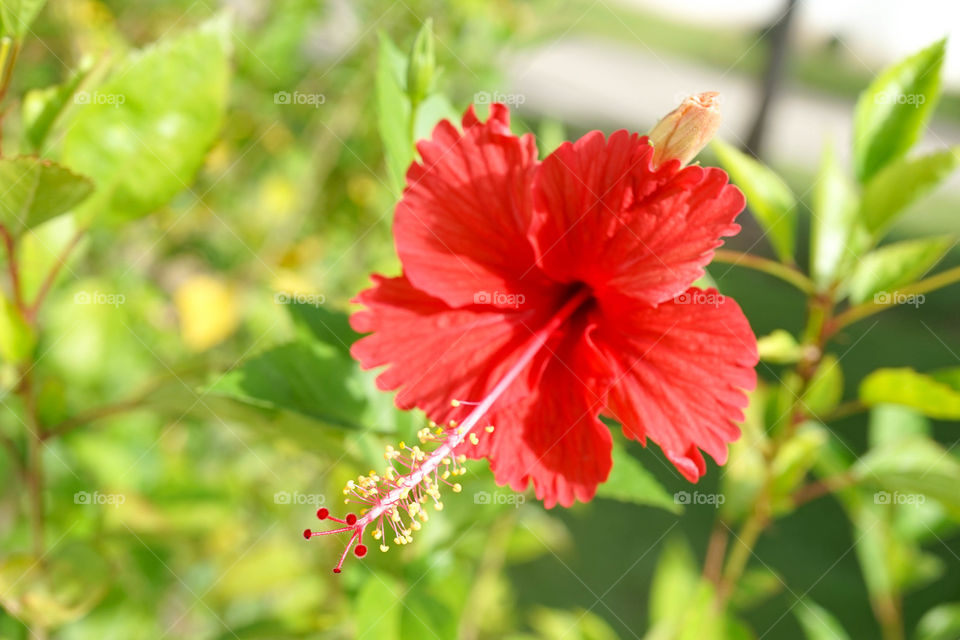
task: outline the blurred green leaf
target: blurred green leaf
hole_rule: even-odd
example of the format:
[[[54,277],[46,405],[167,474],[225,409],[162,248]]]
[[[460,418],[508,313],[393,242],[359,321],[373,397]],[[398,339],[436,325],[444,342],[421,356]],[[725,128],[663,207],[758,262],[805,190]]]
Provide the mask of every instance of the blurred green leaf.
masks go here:
[[[132,220],[152,212],[165,204],[177,193],[188,187],[219,131],[227,101],[230,41],[229,22],[225,17],[218,17],[191,31],[164,39],[132,56],[103,84],[90,93],[81,94],[87,103],[75,111],[64,140],[62,154],[64,163],[93,176],[98,190],[83,210],[83,217],[108,223]]]
[[[872,300],[877,293],[890,294],[920,278],[946,254],[954,243],[951,237],[935,237],[925,239],[904,241],[885,246],[862,257],[847,284],[852,304],[857,304]]]
[[[84,58],[80,65],[63,84],[28,91],[22,100],[21,113],[24,139],[28,148],[35,153],[40,152],[44,143],[57,120],[72,103],[76,93],[81,85],[88,77],[93,67],[92,58]]]
[[[835,152],[830,145],[825,151],[815,183],[812,208],[810,258],[812,277],[819,287],[826,288],[833,284],[839,275],[845,272],[854,255],[850,241],[857,219],[858,197],[852,185],[837,161]]]
[[[432,19],[428,17],[423,23],[413,42],[407,68],[407,94],[412,104],[418,105],[431,93],[435,81],[436,65],[435,42]]]
[[[679,618],[688,610],[691,598],[695,591],[700,580],[700,570],[689,546],[681,537],[670,537],[663,545],[651,583],[649,608],[651,625],[663,622],[669,622]]]
[[[36,345],[36,337],[34,331],[26,322],[17,306],[0,293],[0,359],[15,365],[24,362],[33,351]]]
[[[568,638],[572,640],[618,640],[618,636],[604,619],[593,612],[581,609],[567,611],[537,607],[531,615],[531,625],[541,638],[547,639],[560,638]]]
[[[406,73],[406,60],[401,52],[385,33],[379,32],[379,49],[375,85],[378,127],[384,147],[384,152],[389,181],[395,195],[399,196],[405,183],[406,172],[414,157],[413,133],[411,124],[412,108],[404,87],[403,79]]]
[[[838,405],[843,395],[844,382],[842,369],[837,358],[831,354],[825,354],[821,360],[805,391],[802,396],[802,401],[805,408],[813,417],[827,414]]]
[[[921,131],[931,116],[940,95],[940,70],[944,59],[946,39],[939,41],[883,71],[859,97],[855,111],[853,147],[855,172],[860,182],[865,184],[885,166],[903,156],[919,138]]]
[[[854,465],[853,470],[861,482],[877,486],[892,492],[902,492],[906,494],[923,494],[919,496],[907,495],[900,501],[909,504],[921,501],[922,496],[937,500],[960,514],[960,492],[956,491],[960,483],[960,463],[941,444],[922,436],[913,436],[893,441],[871,450]],[[878,503],[897,503],[897,496],[877,494]]]
[[[782,329],[776,329],[772,333],[758,339],[757,344],[759,355],[761,360],[778,364],[791,364],[800,360],[803,354],[803,348],[790,333]]]
[[[724,522],[732,524],[738,522],[751,511],[757,495],[767,478],[767,464],[765,453],[769,445],[766,433],[765,414],[769,406],[770,389],[761,381],[749,396],[749,405],[744,409],[745,419],[741,426],[741,437],[730,445],[730,461],[721,479],[721,490],[726,499],[720,507],[720,515]]]
[[[623,446],[615,442],[613,448],[613,467],[607,481],[598,487],[596,496],[638,504],[659,507],[675,513],[681,512],[682,508],[654,477],[645,469],[641,463],[629,454]]]
[[[93,188],[90,180],[50,161],[27,156],[0,159],[0,193],[4,194],[0,208],[0,222],[13,236],[18,236],[28,229],[69,211],[89,196]]]
[[[69,540],[50,551],[41,563],[28,554],[15,554],[7,556],[0,562],[0,604],[9,612],[26,623],[39,629],[53,629],[84,616],[103,598],[109,585],[109,566],[99,553],[90,547],[76,540]]]
[[[393,579],[379,575],[372,575],[364,583],[355,599],[353,620],[355,629],[354,637],[389,640],[400,640],[401,636],[400,627],[403,610],[402,600],[404,592]]]
[[[880,404],[873,407],[870,412],[868,436],[868,442],[871,449],[887,445],[891,445],[905,439],[930,435],[930,423],[921,413],[902,405],[886,404]]]
[[[273,348],[250,359],[221,377],[209,387],[209,391],[260,407],[293,411],[337,426],[354,429],[362,428],[361,415],[365,408],[365,402],[359,390],[352,383],[356,369],[353,362],[339,354],[309,342],[293,342]]]
[[[914,636],[914,640],[955,640],[960,637],[960,603],[949,603],[936,606],[925,613],[918,622]]]
[[[783,580],[772,568],[764,567],[748,568],[738,580],[729,602],[734,609],[742,611],[758,605],[781,591],[786,586]]]
[[[772,463],[771,472],[773,479],[771,489],[775,511],[781,512],[791,510],[793,506],[790,496],[803,480],[818,458],[821,451],[828,441],[828,431],[818,423],[810,421],[803,423],[793,436],[782,445]]]
[[[745,194],[748,207],[768,236],[780,260],[786,262],[793,262],[794,256],[796,221],[796,199],[790,189],[773,170],[728,144],[715,139],[712,144],[722,166],[728,171],[732,180]]]
[[[808,599],[804,598],[792,609],[805,634],[807,640],[850,640],[850,637],[836,618],[827,610]]]
[[[0,5],[0,21],[3,33],[21,40],[25,36],[34,20],[46,2],[46,0],[4,0]]]
[[[860,217],[869,231],[875,235],[881,234],[895,221],[896,217],[946,179],[960,163],[960,146],[914,158],[903,158],[893,162],[880,171],[867,183],[863,192]]]
[[[304,332],[307,339],[314,339],[333,347],[348,357],[350,356],[350,347],[361,336],[351,328],[349,322],[349,316],[345,313],[327,308],[321,305],[303,304],[296,302],[291,302],[288,306],[288,310],[296,326]]]
[[[929,417],[948,420],[960,420],[960,379],[955,380],[951,378],[950,373],[959,370],[945,370],[932,375],[923,374],[909,368],[886,368],[876,370],[867,376],[861,384],[859,392],[860,399],[867,407],[886,403],[903,405],[914,409]]]

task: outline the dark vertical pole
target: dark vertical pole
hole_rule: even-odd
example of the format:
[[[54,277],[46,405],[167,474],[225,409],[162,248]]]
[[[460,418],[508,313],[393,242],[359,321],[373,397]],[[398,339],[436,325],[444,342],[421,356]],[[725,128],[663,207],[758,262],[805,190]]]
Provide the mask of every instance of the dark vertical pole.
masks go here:
[[[769,52],[768,63],[764,72],[761,97],[756,115],[745,145],[745,151],[757,158],[761,153],[770,108],[773,100],[778,90],[783,75],[789,43],[789,35],[791,23],[799,0],[786,0],[786,5],[784,11],[779,18],[768,31],[765,38],[769,40]]]

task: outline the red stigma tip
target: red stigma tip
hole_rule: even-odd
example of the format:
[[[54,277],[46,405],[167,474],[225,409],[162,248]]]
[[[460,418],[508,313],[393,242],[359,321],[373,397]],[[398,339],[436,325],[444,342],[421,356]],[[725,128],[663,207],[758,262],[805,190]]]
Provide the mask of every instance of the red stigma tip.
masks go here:
[[[357,517],[355,514],[351,513],[346,515],[346,524],[350,526],[353,526],[357,521]]]
[[[358,557],[364,557],[367,552],[367,547],[362,544],[358,544],[355,549],[355,555]]]
[[[333,569],[333,573],[337,574],[341,573],[341,569],[338,567]]]
[[[329,510],[326,508],[320,508],[317,512],[317,518],[321,520],[327,519],[329,515]]]
[[[309,529],[305,529],[303,533],[303,537],[308,540],[312,537],[312,533],[311,529],[307,528]]]

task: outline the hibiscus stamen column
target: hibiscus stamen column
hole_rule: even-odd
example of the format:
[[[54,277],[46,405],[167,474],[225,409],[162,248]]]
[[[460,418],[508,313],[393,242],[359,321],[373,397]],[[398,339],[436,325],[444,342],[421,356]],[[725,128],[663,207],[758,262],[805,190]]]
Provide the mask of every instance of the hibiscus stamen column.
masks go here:
[[[493,405],[526,368],[555,331],[590,297],[590,289],[583,287],[576,290],[542,328],[532,335],[513,365],[487,396],[478,402],[462,422],[449,421],[442,427],[431,422],[431,429],[422,429],[418,434],[421,444],[437,447],[429,452],[418,446],[409,447],[401,442],[398,449],[388,446],[384,455],[391,466],[381,475],[374,472],[347,483],[344,491],[347,501],[365,505],[359,517],[351,512],[342,519],[331,516],[327,508],[318,509],[317,517],[322,520],[330,520],[345,526],[326,531],[304,530],[304,538],[347,532],[351,534],[343,553],[333,571],[339,574],[351,547],[357,557],[363,557],[368,549],[362,542],[366,529],[371,526],[373,539],[381,541],[381,551],[387,550],[385,529],[388,525],[394,534],[394,544],[406,544],[412,541],[412,534],[429,518],[422,505],[432,500],[436,511],[443,508],[439,493],[442,484],[450,485],[456,493],[460,491],[460,484],[447,481],[450,477],[464,474],[464,456],[453,453],[468,437],[476,444],[475,429]],[[451,405],[474,404],[453,399]]]

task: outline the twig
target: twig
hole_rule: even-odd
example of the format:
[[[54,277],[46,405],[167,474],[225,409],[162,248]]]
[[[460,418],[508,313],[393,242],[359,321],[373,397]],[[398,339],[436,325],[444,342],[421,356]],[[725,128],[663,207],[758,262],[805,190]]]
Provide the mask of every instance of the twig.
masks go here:
[[[814,283],[798,269],[763,257],[731,250],[719,249],[714,252],[714,260],[736,266],[741,266],[763,272],[787,282],[809,295],[813,295],[816,290]]]
[[[836,316],[830,324],[827,330],[829,335],[833,335],[844,327],[891,307],[910,302],[917,296],[942,288],[960,281],[960,265],[933,276],[910,285],[869,302],[851,307]]]
[[[0,224],[0,236],[5,246],[8,259],[8,269],[11,282],[12,292],[15,304],[21,311],[24,308],[23,297],[16,255],[16,243],[14,238],[8,229],[4,226]]]
[[[33,322],[44,300],[51,289],[58,275],[83,236],[86,229],[78,229],[58,257],[57,261],[50,270],[42,283],[32,304],[26,308],[24,314],[28,322]]]

